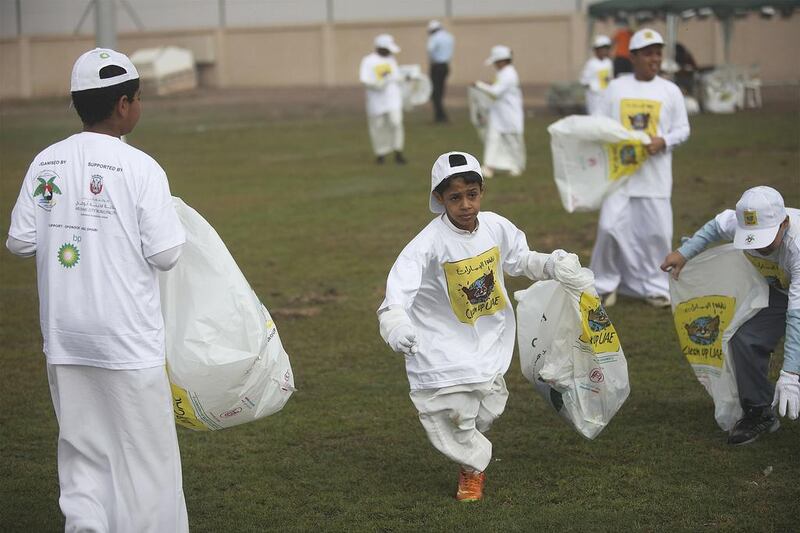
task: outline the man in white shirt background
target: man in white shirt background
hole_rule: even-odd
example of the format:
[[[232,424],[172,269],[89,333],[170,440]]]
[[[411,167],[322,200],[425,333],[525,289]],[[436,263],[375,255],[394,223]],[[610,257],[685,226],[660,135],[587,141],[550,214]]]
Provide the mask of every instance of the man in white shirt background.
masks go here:
[[[613,72],[613,63],[609,57],[611,42],[610,38],[604,35],[598,35],[593,42],[593,55],[586,63],[581,74],[580,82],[586,89],[586,106],[587,114],[592,115],[597,115],[600,111],[600,106],[602,95],[609,83],[614,77]]]
[[[394,151],[396,164],[405,164],[406,160],[402,152],[404,145],[403,108],[401,84],[402,78],[394,55],[401,51],[390,34],[380,34],[374,40],[375,50],[363,58],[360,65],[359,77],[366,90],[366,107],[370,137],[377,164],[383,164],[386,156]]]
[[[687,113],[681,91],[675,84],[659,76],[664,40],[655,30],[645,28],[635,33],[629,43],[635,74],[617,77],[609,85],[601,101],[600,114],[621,122],[627,129],[645,131],[651,138],[651,144],[647,146],[648,157],[641,166],[620,188],[605,199],[600,211],[597,235],[590,265],[596,276],[596,287],[607,307],[615,304],[617,292],[643,300],[656,307],[670,306],[668,277],[660,268],[662,260],[671,250],[673,227],[671,202],[672,180],[672,150],[688,139],[690,131]]]
[[[438,123],[448,123],[448,117],[444,109],[443,102],[446,80],[449,74],[449,65],[453,57],[454,41],[452,34],[446,31],[438,20],[431,20],[428,25],[428,34],[427,49],[430,66],[430,76],[432,83],[432,93],[431,98],[434,110],[434,121]]]

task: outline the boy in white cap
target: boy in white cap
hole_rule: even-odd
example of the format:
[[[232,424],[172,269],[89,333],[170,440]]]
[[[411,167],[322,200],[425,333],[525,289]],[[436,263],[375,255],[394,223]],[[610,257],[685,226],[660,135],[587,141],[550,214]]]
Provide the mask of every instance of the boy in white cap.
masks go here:
[[[535,280],[558,278],[565,268],[579,268],[577,256],[558,250],[548,255],[529,250],[525,235],[508,220],[494,213],[479,211],[484,188],[480,164],[471,154],[450,151],[440,156],[432,167],[429,209],[437,215],[401,252],[388,275],[385,298],[378,310],[381,336],[395,352],[403,353],[411,391],[410,396],[431,442],[438,450],[461,466],[456,497],[459,501],[474,501],[482,498],[485,470],[491,459],[492,443],[483,435],[504,409],[508,394],[503,376],[509,367],[515,342],[515,317],[505,287],[503,274],[522,275]]]
[[[119,139],[133,130],[141,114],[139,75],[128,57],[113,50],[98,48],[80,55],[73,68],[71,80],[72,102],[83,123],[83,131],[54,144],[33,158],[11,216],[7,247],[14,255],[36,257],[41,328],[52,400],[59,426],[58,448],[59,504],[66,519],[65,530],[99,532],[188,531],[171,392],[165,369],[164,334],[156,271],[170,269],[178,260],[186,236],[173,206],[166,173],[152,158]]]
[[[616,78],[609,85],[602,99],[599,114],[617,120],[627,129],[645,131],[651,137],[651,144],[647,146],[648,157],[641,166],[620,188],[605,198],[600,211],[597,236],[591,259],[591,268],[594,272],[596,287],[606,307],[615,304],[617,292],[642,299],[658,308],[670,306],[668,278],[659,268],[663,257],[671,251],[673,226],[671,205],[672,175],[672,150],[689,138],[690,127],[682,93],[676,85],[658,75],[662,58],[663,38],[652,29],[641,29],[629,41],[634,73]]]
[[[581,74],[580,83],[586,87],[586,107],[588,115],[595,115],[600,113],[600,103],[603,93],[613,77],[613,64],[609,56],[611,44],[611,39],[604,35],[598,35],[593,42],[593,55],[586,63]]]
[[[494,99],[490,109],[484,141],[484,163],[483,172],[485,177],[489,178],[493,176],[495,171],[507,171],[513,176],[518,176],[524,171],[526,164],[526,148],[524,140],[524,113],[522,95],[518,73],[512,63],[512,51],[508,46],[498,45],[491,49],[490,57],[485,61],[485,66],[493,65],[496,70],[495,83],[489,84],[479,80],[474,86],[488,94]]]
[[[453,57],[454,41],[452,34],[445,30],[439,20],[431,20],[428,24],[428,35],[427,46],[430,68],[430,76],[432,84],[432,93],[431,98],[434,109],[434,121],[438,123],[449,122],[443,104],[446,80],[449,74],[449,65]]]
[[[776,431],[781,425],[773,410],[776,406],[780,415],[795,420],[800,412],[800,209],[785,208],[781,194],[771,187],[759,186],[747,190],[736,205],[736,210],[725,210],[707,223],[679,248],[666,257],[661,268],[671,273],[677,279],[686,262],[705,249],[709,244],[723,240],[732,241],[758,269],[770,284],[769,305],[739,327],[729,343],[740,401],[745,416],[735,424],[729,435],[728,444],[743,445],[754,441],[763,433]],[[768,377],[770,356],[785,333],[783,370],[774,389]]]
[[[377,164],[383,164],[386,156],[394,151],[396,164],[405,164],[406,160],[403,154],[404,140],[402,96],[401,84],[402,79],[394,54],[400,53],[400,49],[390,34],[380,34],[374,40],[375,50],[363,58],[360,65],[360,81],[366,88],[366,107],[370,137]]]

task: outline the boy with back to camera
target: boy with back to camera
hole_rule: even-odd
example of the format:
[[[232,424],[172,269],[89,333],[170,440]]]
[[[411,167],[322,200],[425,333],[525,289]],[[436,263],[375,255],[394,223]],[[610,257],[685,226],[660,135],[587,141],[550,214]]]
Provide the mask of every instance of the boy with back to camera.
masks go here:
[[[494,213],[479,211],[484,190],[480,164],[471,154],[450,151],[440,156],[433,165],[429,208],[437,216],[403,249],[388,275],[385,298],[378,310],[381,335],[393,350],[404,355],[411,391],[410,396],[431,442],[440,452],[461,466],[456,497],[460,501],[476,501],[482,498],[486,469],[491,459],[492,443],[483,435],[504,410],[508,394],[503,376],[509,367],[515,342],[516,324],[513,309],[504,285],[504,273],[515,276],[524,275],[533,280],[559,279],[559,272],[580,268],[577,257],[559,249],[548,255],[529,250],[525,235],[508,220]]]
[[[52,401],[59,427],[58,447],[59,503],[65,518],[65,531],[118,532],[188,532],[188,526],[170,387],[165,369],[164,334],[156,270],[168,270],[176,264],[186,236],[174,209],[166,175],[154,159],[119,139],[133,130],[139,120],[141,109],[138,73],[128,57],[113,50],[97,48],[83,54],[74,64],[71,80],[72,102],[83,123],[83,131],[47,148],[34,158],[25,178],[11,218],[7,248],[16,255],[36,257],[41,329]]]

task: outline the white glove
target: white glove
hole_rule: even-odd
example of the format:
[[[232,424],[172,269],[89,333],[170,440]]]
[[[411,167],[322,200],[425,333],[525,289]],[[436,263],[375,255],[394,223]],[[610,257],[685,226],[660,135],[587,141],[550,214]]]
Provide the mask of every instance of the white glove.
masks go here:
[[[578,278],[582,276],[580,261],[577,255],[572,253],[564,253],[564,255],[557,258],[554,263],[554,271],[553,278],[563,284],[572,286],[577,282]]]
[[[555,279],[555,263],[560,259],[568,255],[569,255],[565,250],[561,249],[555,249],[549,256],[543,267],[543,272],[546,279]]]
[[[793,420],[797,419],[800,414],[800,376],[785,371],[781,371],[780,376],[776,384],[772,407],[778,406],[778,412],[780,416],[787,416]]]
[[[417,347],[418,343],[415,329],[410,325],[402,325],[395,328],[389,333],[387,341],[388,344],[392,350],[398,353],[402,353],[408,356],[415,355],[417,352]]]

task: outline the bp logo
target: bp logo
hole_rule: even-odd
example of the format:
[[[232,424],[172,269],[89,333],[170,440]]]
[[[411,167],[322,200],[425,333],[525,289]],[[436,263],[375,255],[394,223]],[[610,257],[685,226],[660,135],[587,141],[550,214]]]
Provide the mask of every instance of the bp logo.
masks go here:
[[[36,178],[39,183],[33,193],[34,198],[40,207],[49,212],[56,203],[55,195],[59,195],[63,193],[55,182],[58,177],[55,173],[49,170],[45,170],[39,174]]]
[[[80,261],[80,254],[78,248],[74,245],[70,243],[64,243],[59,249],[57,255],[58,262],[65,268],[72,268]]]

